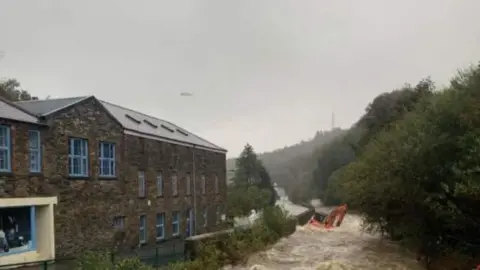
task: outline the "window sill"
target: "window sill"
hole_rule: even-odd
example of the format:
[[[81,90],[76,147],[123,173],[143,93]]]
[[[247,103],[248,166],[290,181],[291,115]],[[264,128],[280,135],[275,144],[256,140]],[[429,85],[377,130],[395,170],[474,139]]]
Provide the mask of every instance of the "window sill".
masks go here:
[[[164,238],[166,237],[161,237],[163,238],[157,238],[156,241],[157,244],[163,243],[167,241],[168,240]]]
[[[118,180],[116,176],[100,176],[99,175],[98,180],[112,180],[110,181]]]
[[[156,198],[164,198],[164,197],[163,193],[162,195],[156,195]]]
[[[68,176],[68,180],[90,180],[90,177],[88,176]]]
[[[31,177],[34,176],[32,177],[37,176],[43,176],[43,172],[39,171],[41,172],[29,172],[29,176]]]

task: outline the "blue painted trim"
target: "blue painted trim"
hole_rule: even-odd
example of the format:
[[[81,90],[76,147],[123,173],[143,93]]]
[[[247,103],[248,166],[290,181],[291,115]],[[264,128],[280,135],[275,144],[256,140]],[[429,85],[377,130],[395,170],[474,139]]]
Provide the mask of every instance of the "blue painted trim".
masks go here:
[[[31,206],[30,209],[30,221],[31,239],[31,244],[30,249],[36,250],[36,234],[37,230],[36,225],[36,211],[35,206]]]
[[[7,150],[7,167],[5,168],[0,168],[0,172],[11,172],[12,152],[12,148],[11,131],[11,127],[6,125],[0,125],[0,129],[4,129],[5,130],[6,142],[7,147],[4,149]]]

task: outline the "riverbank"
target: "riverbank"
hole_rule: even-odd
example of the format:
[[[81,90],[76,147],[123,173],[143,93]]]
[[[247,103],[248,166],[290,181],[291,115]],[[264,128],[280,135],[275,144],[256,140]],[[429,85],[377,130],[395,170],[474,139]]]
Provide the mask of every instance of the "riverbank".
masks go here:
[[[298,219],[289,217],[285,211],[279,206],[263,208],[262,214],[251,227],[241,229],[237,228],[226,234],[216,234],[206,238],[198,239],[193,248],[194,260],[171,264],[168,269],[176,270],[219,269],[224,266],[244,264],[252,254],[266,249],[276,242],[280,239],[294,233]]]

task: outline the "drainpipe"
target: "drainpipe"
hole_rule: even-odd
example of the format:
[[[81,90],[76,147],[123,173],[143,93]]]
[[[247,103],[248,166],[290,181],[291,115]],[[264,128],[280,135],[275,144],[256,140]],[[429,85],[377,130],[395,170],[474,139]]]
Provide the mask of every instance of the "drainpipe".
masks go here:
[[[197,219],[197,208],[196,201],[197,197],[196,192],[196,174],[195,169],[196,171],[195,160],[195,145],[193,145],[192,148],[192,169],[193,189],[193,210],[194,214],[192,227],[193,231],[192,236],[196,235],[196,228],[197,222],[196,217]]]

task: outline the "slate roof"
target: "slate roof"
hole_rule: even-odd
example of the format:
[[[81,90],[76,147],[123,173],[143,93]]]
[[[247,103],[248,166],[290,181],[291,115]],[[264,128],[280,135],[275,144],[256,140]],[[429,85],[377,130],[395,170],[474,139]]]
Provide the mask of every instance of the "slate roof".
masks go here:
[[[148,135],[158,138],[162,138],[209,148],[219,151],[226,152],[226,150],[188,131],[170,122],[133,110],[104,101],[99,101],[110,114],[122,125],[124,129],[135,135],[141,136]],[[90,96],[79,97],[55,99],[28,101],[23,101],[14,103],[30,112],[39,116],[47,116],[59,110],[73,105],[86,99],[96,97]]]
[[[41,116],[45,116],[61,109],[75,104],[89,97],[88,95],[83,97],[75,97],[67,98],[53,99],[39,100],[21,101],[15,102],[15,104],[36,115]]]
[[[18,108],[15,104],[0,98],[0,118],[9,119],[28,123],[32,123],[39,124],[39,122],[38,118],[31,114],[26,112],[20,108]]]
[[[193,144],[224,151],[226,150],[194,134],[189,132],[182,128],[170,122],[132,110],[104,101],[100,101],[103,105],[110,113],[114,117],[122,124],[125,129],[138,132],[169,139]]]

